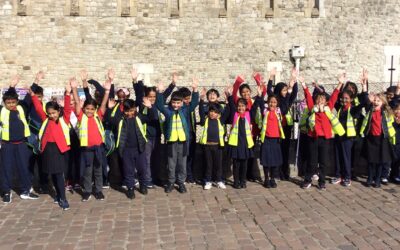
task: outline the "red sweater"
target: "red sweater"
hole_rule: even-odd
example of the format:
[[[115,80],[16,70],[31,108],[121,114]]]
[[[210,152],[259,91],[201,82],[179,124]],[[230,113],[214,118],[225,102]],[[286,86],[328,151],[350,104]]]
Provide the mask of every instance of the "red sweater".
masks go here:
[[[372,112],[371,125],[370,134],[374,136],[380,136],[382,133],[382,114],[380,108],[379,110],[375,110]]]
[[[101,134],[99,130],[94,116],[92,117],[88,117],[88,147],[97,146],[101,145],[103,143]],[[100,109],[98,109],[97,114],[101,122],[103,119],[103,115]],[[78,116],[78,122],[81,122],[83,116],[83,112],[81,111]]]
[[[316,113],[315,114],[315,127],[313,131],[309,129],[308,135],[315,138],[320,137],[324,137],[327,139],[329,139],[333,137],[331,124],[328,118],[324,112],[318,112]],[[314,102],[312,96],[309,91],[308,88],[304,88],[304,92],[307,104],[307,106],[309,110],[313,110],[314,106]],[[328,102],[327,101],[327,106],[332,110],[338,98],[339,92],[339,90],[335,89],[332,94]]]
[[[63,133],[62,127],[60,122],[56,123],[56,121],[49,119],[42,138],[41,141],[41,152],[43,152],[48,142],[55,142],[57,146],[61,153],[63,153],[70,150],[70,146],[68,146]],[[32,96],[32,100],[35,110],[43,122],[48,118],[46,114],[43,109],[42,104],[36,96]],[[70,116],[72,111],[70,105],[65,105],[64,110],[64,115],[58,119],[63,119],[68,125],[70,122]],[[70,96],[65,94],[64,99],[64,103],[70,104]]]
[[[280,132],[278,122],[279,122],[278,119],[277,115],[275,111],[270,111],[268,114],[267,122],[266,137],[275,138],[280,138]]]

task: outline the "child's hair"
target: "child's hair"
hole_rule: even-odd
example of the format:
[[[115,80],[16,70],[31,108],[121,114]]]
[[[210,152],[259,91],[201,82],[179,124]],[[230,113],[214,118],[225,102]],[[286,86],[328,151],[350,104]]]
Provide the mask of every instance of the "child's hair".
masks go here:
[[[18,100],[18,95],[16,91],[15,90],[13,91],[7,90],[9,91],[6,91],[3,95],[3,101],[10,100]]]
[[[400,103],[397,103],[393,109],[393,111],[399,109],[400,109]]]
[[[279,105],[279,102],[278,95],[274,94],[270,94],[272,95],[268,95],[267,99],[267,103],[269,103],[271,99],[275,98]]]
[[[274,89],[274,95],[278,96],[276,97],[281,96],[281,92],[283,88],[284,89],[286,86],[287,88],[287,84],[283,82],[279,82],[278,85],[277,83]]]
[[[220,114],[221,112],[220,105],[215,103],[210,103],[208,108],[208,112],[214,112]]]
[[[49,109],[52,109],[57,111],[61,113],[62,111],[62,107],[55,101],[51,101],[47,102],[45,106],[46,111],[47,113]]]
[[[214,89],[216,88],[212,88],[210,89],[206,92],[206,96],[208,97],[211,93],[215,93],[219,99],[220,95],[218,91],[219,90]]]
[[[181,92],[178,90],[179,91],[174,91],[171,95],[171,101],[183,101],[183,97]]]
[[[388,103],[385,93],[379,93],[375,95],[377,96],[375,97],[377,97],[381,100],[383,104],[382,105],[382,110],[389,114],[389,115],[393,115],[393,112],[389,104]]]
[[[37,86],[37,87],[33,89],[33,93],[36,95],[42,95],[43,96],[44,91],[42,87],[41,86]]]
[[[392,94],[396,93],[396,91],[397,87],[395,86],[391,86],[386,89],[386,93],[384,94],[390,93],[394,93]]]
[[[137,107],[135,101],[134,101],[131,99],[127,99],[123,101],[123,106],[124,110],[128,111],[129,110],[133,108],[136,108]]]
[[[83,108],[87,107],[85,106],[91,105],[95,107],[96,109],[98,105],[99,104],[95,101],[97,100],[91,99],[86,99],[83,105]]]
[[[325,92],[318,92],[314,94],[313,97],[314,102],[316,102],[316,100],[320,97],[325,97],[327,102],[329,99],[329,95]]]
[[[237,108],[239,104],[243,104],[243,105],[247,106],[247,100],[243,98],[239,98],[237,101]]]
[[[350,96],[353,100],[355,98],[358,93],[358,88],[356,84],[353,82],[350,81],[346,82],[346,83],[343,89],[343,92],[347,90],[349,90],[349,88],[350,88],[354,89],[354,93],[351,91],[350,90],[351,94]]]
[[[191,92],[188,88],[184,87],[183,87],[178,90],[181,94],[182,98],[185,98],[191,96]]]
[[[240,85],[239,90],[239,92],[240,94],[243,90],[244,89],[246,88],[250,90],[251,91],[250,87],[247,83],[243,83],[245,84]]]
[[[151,92],[155,92],[156,94],[156,87],[145,87],[144,90],[144,95],[147,97]]]
[[[342,97],[344,93],[345,94],[349,95],[351,99],[354,99],[354,95],[352,91],[348,89],[344,89],[341,94]]]

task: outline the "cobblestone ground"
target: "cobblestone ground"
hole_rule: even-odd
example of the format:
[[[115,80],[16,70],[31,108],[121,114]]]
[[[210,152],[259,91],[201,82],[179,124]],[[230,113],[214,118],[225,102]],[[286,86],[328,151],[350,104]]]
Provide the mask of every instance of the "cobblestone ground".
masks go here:
[[[293,182],[280,182],[277,189],[268,190],[256,183],[249,183],[247,190],[236,190],[229,186],[226,190],[213,189],[206,191],[197,185],[188,186],[188,193],[182,195],[175,191],[167,195],[162,188],[151,190],[147,196],[136,193],[136,199],[132,201],[128,200],[123,193],[115,190],[105,190],[106,199],[102,201],[91,200],[85,203],[81,203],[79,194],[67,194],[72,209],[64,212],[47,196],[42,196],[38,201],[23,201],[14,195],[13,204],[0,204],[0,248],[5,249],[170,249],[301,249],[307,248],[312,249],[400,249],[400,204],[399,197],[400,186],[391,184],[380,189],[368,188],[355,181],[350,188],[328,185],[327,191],[319,191],[314,187],[308,190],[302,190]]]

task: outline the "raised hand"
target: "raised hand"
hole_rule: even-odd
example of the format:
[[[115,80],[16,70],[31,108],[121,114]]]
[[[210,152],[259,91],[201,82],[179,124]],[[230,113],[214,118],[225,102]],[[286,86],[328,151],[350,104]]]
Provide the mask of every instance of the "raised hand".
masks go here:
[[[225,95],[228,100],[229,95],[230,97],[233,89],[232,85],[231,84],[230,86],[229,82],[224,90]]]
[[[297,70],[294,66],[291,71],[291,78],[293,79],[297,79],[298,75],[298,74]]]
[[[68,95],[71,93],[72,89],[70,82],[67,82],[66,86],[65,84],[65,91],[67,94]]]
[[[113,68],[110,68],[107,73],[107,77],[109,81],[110,80],[111,83],[113,81],[115,76],[115,72]]]
[[[15,88],[18,84],[20,80],[20,77],[21,76],[17,75],[12,78],[10,83],[10,87]]]
[[[346,80],[346,73],[343,73],[338,76],[338,81],[340,84],[344,84]]]
[[[87,82],[88,76],[88,72],[84,69],[85,70],[81,70],[80,74],[81,80],[83,83]]]
[[[207,90],[205,89],[207,88],[203,88],[200,93],[200,99],[204,101],[205,101],[206,97]]]
[[[133,81],[136,82],[138,77],[138,72],[136,67],[132,67],[131,72],[130,70],[131,76]]]
[[[42,79],[44,79],[45,74],[44,73],[43,71],[39,71],[39,73],[38,71],[35,77],[34,83],[39,84]]]
[[[78,87],[78,83],[75,77],[73,77],[69,79],[69,83],[72,89],[76,89]]]
[[[165,88],[164,84],[161,82],[159,83],[158,83],[157,87],[157,91],[161,93],[162,92],[164,92]]]
[[[152,107],[151,102],[147,97],[143,97],[143,105],[148,108],[151,108]]]
[[[269,78],[270,80],[274,80],[276,75],[276,70],[277,70],[275,66],[269,73]]]
[[[171,79],[171,83],[175,85],[178,80],[178,75],[175,71],[174,73],[173,71]]]
[[[301,84],[303,88],[307,88],[304,77],[303,76],[299,76],[298,79],[298,80]]]
[[[197,78],[193,77],[192,84],[192,86],[193,92],[197,92],[198,87],[199,83],[199,80]]]

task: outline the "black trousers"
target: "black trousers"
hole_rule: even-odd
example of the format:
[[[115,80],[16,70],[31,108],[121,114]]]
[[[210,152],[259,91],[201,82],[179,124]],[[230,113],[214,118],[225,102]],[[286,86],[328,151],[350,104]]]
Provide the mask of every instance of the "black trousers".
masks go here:
[[[270,180],[268,179],[274,180],[277,176],[279,172],[279,167],[275,166],[277,167],[273,166],[275,167],[263,167],[265,179],[265,181]]]
[[[286,180],[288,180],[290,176],[289,159],[290,146],[291,138],[291,133],[293,126],[284,126],[283,129],[285,135],[285,139],[282,140],[281,144],[281,148],[283,160],[283,164],[281,165],[279,170],[280,178]]]
[[[305,181],[310,183],[312,177],[315,173],[319,172],[319,178],[318,183],[325,183],[325,172],[330,160],[330,154],[333,152],[329,152],[331,148],[332,139],[327,139],[320,137],[316,138],[308,137],[308,162],[305,175]]]
[[[243,160],[233,159],[233,170],[234,184],[236,185],[241,184],[245,184],[246,182],[246,178],[248,162],[248,159]]]
[[[374,180],[375,184],[380,184],[381,182],[381,178],[383,166],[385,164],[381,163],[369,163],[368,166],[368,174],[367,183],[371,184]]]
[[[204,183],[209,182],[212,180],[213,172],[215,177],[215,181],[218,182],[222,181],[222,156],[223,148],[218,145],[204,145],[203,148],[206,165],[204,177]]]
[[[57,197],[58,197],[63,200],[66,200],[65,189],[64,173],[58,173],[54,174],[51,174],[52,181],[56,191]]]

